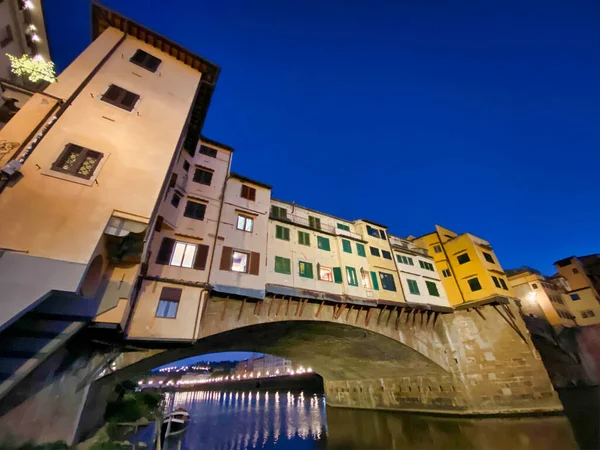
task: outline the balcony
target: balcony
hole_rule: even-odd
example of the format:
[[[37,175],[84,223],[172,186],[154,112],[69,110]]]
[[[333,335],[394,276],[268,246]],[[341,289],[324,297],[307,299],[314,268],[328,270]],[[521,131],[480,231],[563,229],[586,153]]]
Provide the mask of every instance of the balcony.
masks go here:
[[[336,228],[331,225],[324,224],[320,223],[311,223],[308,218],[287,214],[283,216],[281,215],[274,215],[271,211],[270,218],[287,222],[312,229],[318,231],[322,231],[331,234],[335,234]]]
[[[357,240],[363,240],[362,236],[360,234],[345,230],[336,227],[334,230],[336,235],[348,237]]]

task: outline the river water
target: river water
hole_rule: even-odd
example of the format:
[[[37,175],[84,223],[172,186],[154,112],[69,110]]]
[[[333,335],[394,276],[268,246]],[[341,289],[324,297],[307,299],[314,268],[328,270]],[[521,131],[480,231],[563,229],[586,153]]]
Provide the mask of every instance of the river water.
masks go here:
[[[310,449],[400,449],[404,450],[427,449],[466,449],[557,450],[578,448],[569,422],[565,416],[505,419],[460,419],[388,412],[327,408],[324,395],[300,391],[274,390],[237,392],[215,391],[200,391],[167,393],[166,410],[184,406],[191,414],[193,420],[180,442],[170,442],[167,450],[226,450],[271,449],[301,450]],[[151,440],[153,429],[148,427],[129,440],[134,442]]]

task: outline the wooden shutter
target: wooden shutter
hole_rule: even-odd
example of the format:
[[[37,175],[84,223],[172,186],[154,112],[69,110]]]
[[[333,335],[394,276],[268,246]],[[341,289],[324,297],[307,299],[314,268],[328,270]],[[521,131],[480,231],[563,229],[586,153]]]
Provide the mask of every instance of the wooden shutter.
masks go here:
[[[165,237],[162,241],[157,257],[156,262],[158,264],[165,265],[169,264],[172,253],[175,243],[175,239]]]
[[[156,220],[154,230],[158,232],[162,231],[161,230],[164,218],[162,218],[164,217],[159,215]]]
[[[220,270],[225,270],[229,271],[231,268],[232,257],[233,249],[230,247],[226,247],[224,246],[222,250],[222,254],[220,264]]]
[[[259,275],[260,261],[260,253],[255,252],[251,252],[250,256],[249,273],[253,275]]]
[[[249,200],[254,201],[255,201],[256,197],[256,189],[254,188],[249,188]]]
[[[379,290],[379,286],[377,277],[376,272],[370,272],[373,286],[374,291],[375,290]]]
[[[248,199],[249,197],[249,187],[245,185],[242,185],[241,190],[241,197],[244,198]]]
[[[179,288],[163,287],[161,292],[160,297],[161,300],[165,300],[179,302],[181,297],[182,291],[183,290]]]
[[[197,247],[196,257],[194,261],[193,268],[197,270],[205,270],[209,250],[209,246],[200,244]]]
[[[334,267],[333,270],[334,279],[335,283],[342,283],[342,275],[341,268],[337,267]]]

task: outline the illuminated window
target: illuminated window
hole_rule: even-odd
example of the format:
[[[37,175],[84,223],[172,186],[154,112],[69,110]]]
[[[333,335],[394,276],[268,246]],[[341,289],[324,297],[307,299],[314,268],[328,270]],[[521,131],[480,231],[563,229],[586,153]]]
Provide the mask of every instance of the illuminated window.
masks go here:
[[[250,254],[234,250],[232,253],[232,260],[231,271],[246,273],[248,270],[248,263],[249,255]]]
[[[174,246],[169,265],[190,268],[193,266],[194,259],[196,252],[197,247],[196,244],[192,244],[176,241]]]
[[[177,314],[180,299],[182,290],[177,288],[163,287],[160,296],[155,316],[161,318],[175,318]]]
[[[254,219],[250,217],[242,215],[238,215],[237,222],[237,229],[249,232],[252,232],[253,228]]]
[[[334,281],[333,276],[333,272],[332,268],[329,267],[319,266],[319,280],[323,281],[332,282]]]
[[[492,255],[486,252],[482,252],[485,259],[487,261],[493,264],[495,264],[495,260],[493,259]]]
[[[142,67],[151,72],[155,72],[160,64],[161,60],[140,49],[139,48],[131,58],[130,57],[130,62]]]
[[[477,277],[467,280],[471,290],[472,292],[478,291],[482,289],[482,287]]]
[[[352,286],[358,286],[358,281],[357,277],[356,270],[352,267],[347,266],[346,268],[347,280],[348,284]]]
[[[470,260],[468,253],[465,253],[458,256],[457,257],[457,261],[460,263],[458,264],[463,264],[469,262]]]
[[[367,289],[371,289],[371,277],[369,272],[365,271],[361,268],[360,272],[361,274],[361,284],[363,288]]]
[[[67,145],[56,161],[52,165],[52,170],[58,171],[86,179],[89,179],[93,176],[94,172],[103,156],[103,154],[74,144],[67,144]]]
[[[313,267],[312,263],[309,263],[301,261],[299,263],[299,275],[302,277],[309,278],[313,278]]]

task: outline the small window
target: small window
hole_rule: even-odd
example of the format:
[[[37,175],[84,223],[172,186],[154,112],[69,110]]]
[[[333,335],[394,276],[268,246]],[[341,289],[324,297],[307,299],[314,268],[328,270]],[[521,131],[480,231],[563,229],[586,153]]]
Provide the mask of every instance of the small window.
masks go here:
[[[362,257],[366,257],[365,247],[364,245],[360,243],[356,243],[357,254]]]
[[[347,265],[346,269],[347,279],[347,283],[352,286],[358,286],[358,280],[357,276],[356,271],[353,267],[348,267]]]
[[[420,295],[420,293],[417,282],[416,281],[411,279],[407,279],[409,288],[409,292],[414,295]]]
[[[350,227],[349,226],[344,224],[338,223],[337,226],[337,228],[342,230],[349,231],[350,231]]]
[[[497,288],[501,288],[500,282],[499,281],[497,277],[493,276],[492,277],[494,284]]]
[[[360,270],[361,278],[361,284],[363,288],[368,289],[372,289],[371,284],[371,277],[370,272],[366,271],[365,270],[361,268]]]
[[[197,167],[194,172],[193,181],[197,183],[209,186],[211,185],[213,175],[213,171],[203,168]]]
[[[314,229],[317,230],[321,230],[321,222],[320,218],[312,216],[309,216],[309,227]]]
[[[385,290],[392,291],[396,291],[396,288],[394,279],[393,275],[387,273],[379,272],[381,283],[382,288]]]
[[[491,254],[490,254],[486,252],[482,252],[484,257],[486,261],[490,263],[495,264],[495,261]]]
[[[218,151],[215,149],[210,147],[204,146],[206,145],[201,145],[199,151],[199,153],[214,158],[216,158]]]
[[[533,290],[534,289],[538,289],[538,285],[534,283],[532,285]]]
[[[436,245],[433,247],[434,253],[441,253],[442,251],[442,249],[440,245]]]
[[[157,69],[161,62],[161,60],[140,49],[138,49],[135,53],[130,59],[130,62],[142,67],[149,71],[154,73]]]
[[[301,245],[310,246],[310,234],[306,232],[300,231],[298,231],[298,243]]]
[[[434,296],[439,297],[440,296],[436,283],[430,281],[426,281],[426,285],[429,293],[431,296]]]
[[[333,270],[334,283],[340,284],[343,282],[342,277],[342,272],[340,267],[334,267]]]
[[[190,168],[190,163],[188,161],[184,161],[183,164],[183,168],[184,172],[188,173]]]
[[[156,317],[163,318],[176,318],[179,303],[181,296],[182,290],[177,288],[163,287],[159,299],[159,301],[155,315]]]
[[[478,291],[482,289],[482,287],[477,277],[467,280],[471,290],[472,292]]]
[[[385,250],[381,250],[382,257],[385,259],[392,260],[392,257],[390,252]]]
[[[572,270],[574,274],[578,274],[579,272],[577,268],[573,268]]]
[[[243,184],[241,188],[241,197],[247,199],[251,201],[255,201],[256,197],[256,189],[249,186]]]
[[[254,218],[242,215],[238,215],[237,220],[237,224],[236,229],[241,230],[248,232],[252,232],[253,230]]]
[[[580,298],[579,294],[570,294],[571,299],[574,301],[580,300]]]
[[[411,257],[407,257],[407,261],[409,265],[414,266],[413,259]]]
[[[302,277],[309,278],[313,279],[313,267],[312,263],[311,263],[300,261],[299,264],[299,275]]]
[[[248,269],[249,254],[244,252],[237,251],[233,250],[232,254],[231,271],[239,272],[243,273],[247,273]]]
[[[384,231],[383,230],[379,230],[380,236],[380,238],[385,240],[386,239],[386,235]]]
[[[318,248],[322,250],[329,251],[330,251],[330,243],[328,238],[323,238],[325,237],[318,236],[317,239]]]
[[[352,253],[351,244],[350,240],[342,239],[342,243],[343,251],[347,253]]]
[[[588,310],[588,318],[595,317],[595,312],[591,310]]]
[[[426,269],[424,270],[434,271],[433,265],[427,262],[419,260],[419,264],[421,268]]]
[[[67,145],[61,154],[52,166],[52,170],[69,174],[80,178],[89,179],[93,176],[94,172],[103,156],[103,154],[74,144],[67,144]]]
[[[192,268],[196,254],[197,246],[196,244],[192,244],[176,241],[173,250],[170,260],[169,265],[187,268]]]
[[[329,267],[319,266],[319,280],[324,281],[331,282],[335,281],[333,279],[333,272],[332,268]]]
[[[504,279],[503,278],[499,278],[499,280],[502,286],[502,289],[507,290],[508,290],[508,287]]]
[[[469,262],[470,260],[468,253],[465,253],[457,256],[457,261],[460,263],[458,264],[463,264]]]
[[[182,198],[181,195],[176,192],[174,192],[171,200],[171,204],[176,208],[179,206],[181,198]]]
[[[276,225],[276,238],[281,240],[290,241],[290,229],[282,226]]]
[[[370,247],[370,252],[372,256],[375,256],[380,257],[380,253],[379,249],[374,247]]]
[[[379,230],[368,225],[366,227],[367,229],[367,233],[371,236],[375,237],[380,238]]]
[[[276,256],[275,259],[275,272],[283,274],[291,274],[291,262],[289,258],[285,258]]]
[[[126,110],[128,111],[132,111],[140,96],[127,90],[113,84],[111,84],[107,90],[102,96],[101,99],[105,102]]]
[[[451,275],[451,273],[449,269],[446,269],[442,270],[442,275],[445,277],[450,277]]]
[[[3,48],[9,45],[13,40],[13,34],[10,25],[6,25],[2,33],[0,33],[0,48]]]
[[[271,217],[275,218],[286,219],[287,219],[287,209],[281,207],[275,206],[271,206]]]
[[[205,213],[206,209],[206,204],[188,200],[186,206],[184,213],[184,216],[192,219],[199,220],[204,220]]]

